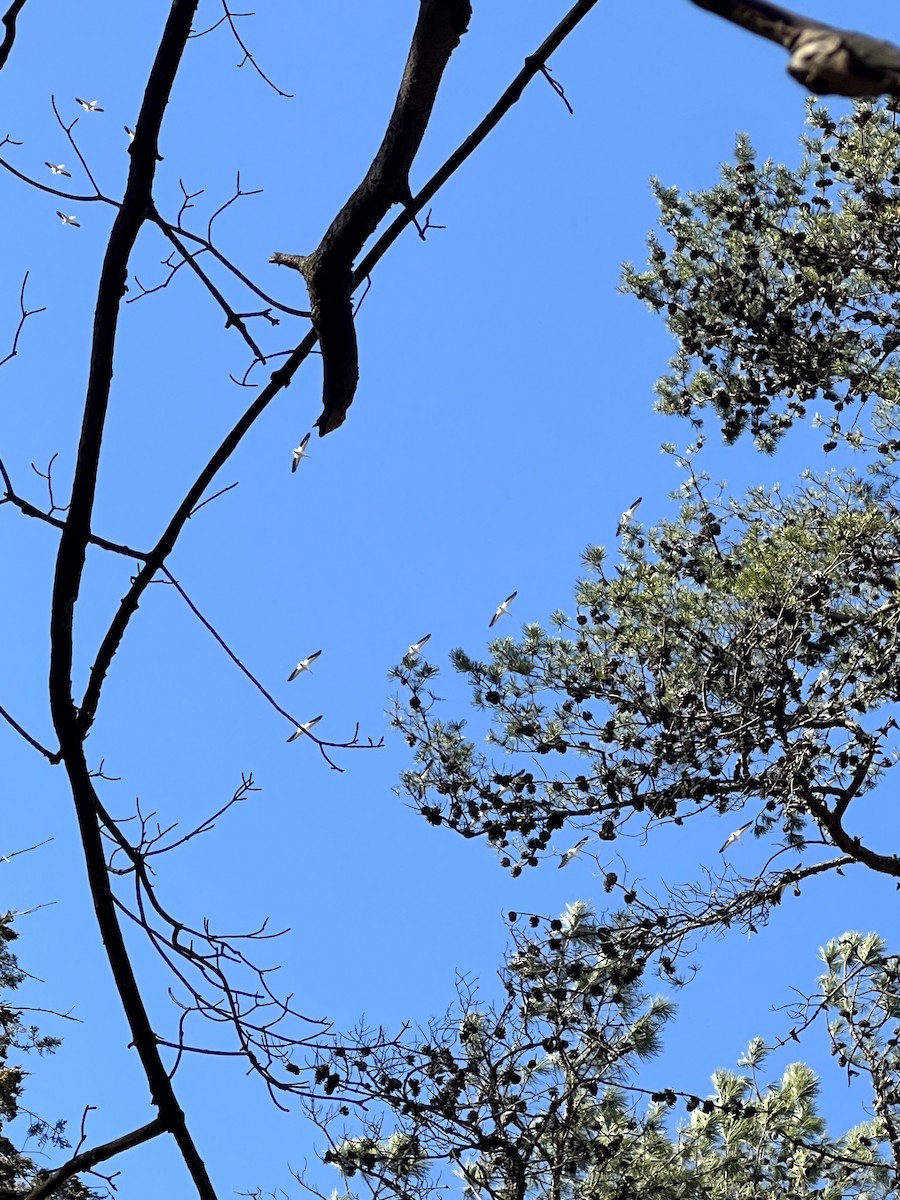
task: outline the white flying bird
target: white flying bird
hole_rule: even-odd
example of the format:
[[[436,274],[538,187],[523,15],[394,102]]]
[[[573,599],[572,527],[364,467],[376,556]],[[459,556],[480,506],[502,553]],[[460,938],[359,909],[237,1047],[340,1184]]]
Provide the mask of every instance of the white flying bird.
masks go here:
[[[514,600],[517,595],[517,591],[514,591],[506,600],[497,607],[489,623],[489,629],[497,622],[499,618],[508,613],[510,603]]]
[[[99,106],[98,102],[94,100],[90,101],[86,101],[76,97],[76,102],[87,112],[102,112],[105,110]]]
[[[559,865],[559,869],[563,868],[577,856],[590,839],[589,835],[583,838],[574,846],[567,850],[561,855],[561,859]]]
[[[80,224],[74,216],[67,215],[58,210],[57,211],[57,215],[64,224],[80,227]]]
[[[413,643],[409,648],[407,654],[409,658],[416,658],[425,644],[430,638],[431,634],[427,634],[417,642]]]
[[[287,739],[288,743],[307,733],[322,719],[322,715],[320,715],[297,727],[293,734]]]
[[[746,823],[736,830],[732,832],[721,847],[719,852],[722,853],[729,847],[735,843],[750,829],[754,822],[751,820]]]
[[[619,537],[631,520],[642,501],[642,497],[638,497],[629,508],[622,513],[617,526],[615,536]]]
[[[292,451],[292,464],[291,471],[295,472],[303,459],[309,456],[306,448],[310,439],[311,434],[307,433],[298,446]]]
[[[49,162],[45,162],[45,164],[51,171],[55,175],[59,175],[71,178],[71,174],[66,170],[64,164],[53,164]]]
[[[319,650],[308,657],[300,661],[292,673],[288,678],[288,682],[292,681],[304,671],[309,670],[311,663],[315,661],[321,654],[323,650]]]

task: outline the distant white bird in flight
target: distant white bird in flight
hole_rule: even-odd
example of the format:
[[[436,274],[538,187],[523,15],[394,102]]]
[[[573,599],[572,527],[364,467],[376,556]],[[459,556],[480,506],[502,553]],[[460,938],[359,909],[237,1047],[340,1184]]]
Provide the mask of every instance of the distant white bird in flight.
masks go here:
[[[559,865],[559,869],[563,868],[577,856],[590,839],[589,835],[583,838],[575,845],[563,853]]]
[[[489,623],[489,628],[493,626],[503,615],[507,614],[511,603],[517,595],[517,591],[514,591],[507,599],[498,606],[493,615]]]
[[[287,739],[288,743],[307,733],[322,719],[322,715],[320,715],[297,727],[293,734]]]
[[[309,442],[311,434],[307,433],[298,446],[292,451],[292,473],[296,471],[304,457],[308,457],[307,446]]]
[[[409,648],[406,655],[410,658],[416,658],[425,644],[430,638],[431,634],[427,634],[417,642],[413,643]]]
[[[74,216],[67,215],[58,210],[57,211],[57,215],[64,224],[80,227],[80,224]]]
[[[76,102],[87,112],[102,112],[105,110],[99,106],[98,102],[94,100],[88,101],[78,98],[76,98]]]
[[[45,164],[51,171],[55,175],[59,175],[71,178],[71,174],[66,170],[64,164],[53,164],[49,162],[45,162]]]
[[[292,673],[288,678],[288,682],[292,681],[302,673],[310,668],[311,663],[315,661],[321,654],[322,650],[320,649],[308,657],[300,661]]]
[[[617,526],[615,536],[619,537],[631,520],[642,501],[642,497],[638,497],[629,508],[622,513]]]
[[[721,847],[719,852],[722,853],[729,847],[735,843],[750,829],[754,822],[751,820],[746,823],[736,830],[732,832]]]

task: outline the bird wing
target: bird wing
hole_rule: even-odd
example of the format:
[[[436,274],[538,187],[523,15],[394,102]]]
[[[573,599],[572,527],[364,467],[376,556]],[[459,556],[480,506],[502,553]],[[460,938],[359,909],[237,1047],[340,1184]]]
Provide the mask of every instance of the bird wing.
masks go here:
[[[718,852],[721,853],[731,845],[739,840],[749,829],[754,822],[750,821],[731,833]]]

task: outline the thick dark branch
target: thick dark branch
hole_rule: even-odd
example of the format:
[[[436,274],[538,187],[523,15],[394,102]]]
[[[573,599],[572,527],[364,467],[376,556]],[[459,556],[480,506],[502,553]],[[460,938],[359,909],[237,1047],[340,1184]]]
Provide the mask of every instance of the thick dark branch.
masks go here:
[[[420,11],[396,101],[382,144],[363,180],[334,219],[317,249],[310,256],[274,256],[273,261],[285,262],[290,257],[303,274],[309,290],[313,322],[323,357],[323,412],[316,423],[321,437],[342,425],[358,383],[358,354],[351,299],[353,262],[390,207],[395,203],[408,204],[411,198],[409,172],[429,122],[437,91],[450,57],[467,28],[471,15],[470,0],[420,0]]]
[[[804,798],[809,810],[822,828],[828,835],[835,847],[855,860],[875,871],[895,877],[900,877],[900,855],[885,855],[869,849],[863,845],[861,839],[846,832],[839,817],[821,801],[811,794],[807,794]]]
[[[15,39],[17,18],[27,0],[13,0],[0,22],[6,27],[3,39],[0,43],[0,70],[5,65],[12,48]]]
[[[216,1192],[189,1132],[159,1050],[127,952],[111,890],[97,814],[97,799],[83,753],[83,741],[87,730],[72,697],[73,617],[85,564],[104,427],[110,391],[119,308],[125,291],[128,261],[140,229],[151,208],[158,139],[164,113],[190,31],[198,0],[173,0],[143,97],[124,198],[114,221],[101,272],[94,321],[89,378],[70,507],[58,550],[51,615],[50,705],[61,751],[71,785],[95,912],[119,996],[163,1127],[172,1133],[201,1200],[216,1200]]]
[[[80,1173],[92,1170],[97,1165],[150,1140],[166,1132],[166,1124],[160,1116],[155,1120],[118,1138],[74,1155],[67,1163],[41,1180],[25,1195],[24,1200],[43,1200],[58,1191],[70,1179]]]
[[[527,58],[523,67],[484,118],[408,204],[407,209],[395,219],[376,242],[353,273],[352,286],[357,287],[368,275],[387,250],[419,212],[431,201],[440,189],[483,142],[522,96],[527,85],[538,75],[543,73],[548,58],[597,4],[598,0],[580,0],[569,11],[532,55]]]
[[[748,30],[757,35],[776,42],[793,52],[788,67],[789,73],[809,90],[821,94],[837,94],[854,98],[884,95],[900,96],[900,48],[889,42],[873,38],[865,34],[835,28],[762,0],[691,0],[694,4]]]
[[[56,567],[51,618],[51,660],[50,681],[51,703],[64,754],[79,748],[83,734],[71,695],[71,670],[73,650],[73,618],[85,562],[103,434],[112,378],[115,341],[120,303],[126,289],[127,265],[139,231],[150,210],[159,132],[164,112],[198,0],[173,0],[170,14],[148,82],[138,124],[138,133],[130,152],[131,163],[124,198],[114,220],[100,276],[93,328],[90,370],[69,512],[61,537]]]
[[[830,28],[763,0],[691,0],[694,4],[748,30],[753,33],[791,49],[803,28],[826,29]]]

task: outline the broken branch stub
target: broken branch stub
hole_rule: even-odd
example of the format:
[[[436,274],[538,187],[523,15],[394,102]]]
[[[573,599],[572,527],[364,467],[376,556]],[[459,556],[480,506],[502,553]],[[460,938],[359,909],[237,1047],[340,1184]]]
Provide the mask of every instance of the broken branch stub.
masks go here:
[[[320,437],[340,427],[353,400],[358,382],[358,353],[351,294],[354,260],[393,204],[412,205],[409,172],[430,119],[437,91],[450,56],[468,27],[472,12],[470,0],[420,0],[419,14],[395,104],[381,145],[363,180],[336,215],[316,250],[310,255],[275,253],[269,261],[299,270],[307,283],[313,324],[323,360],[323,410],[316,423]]]

